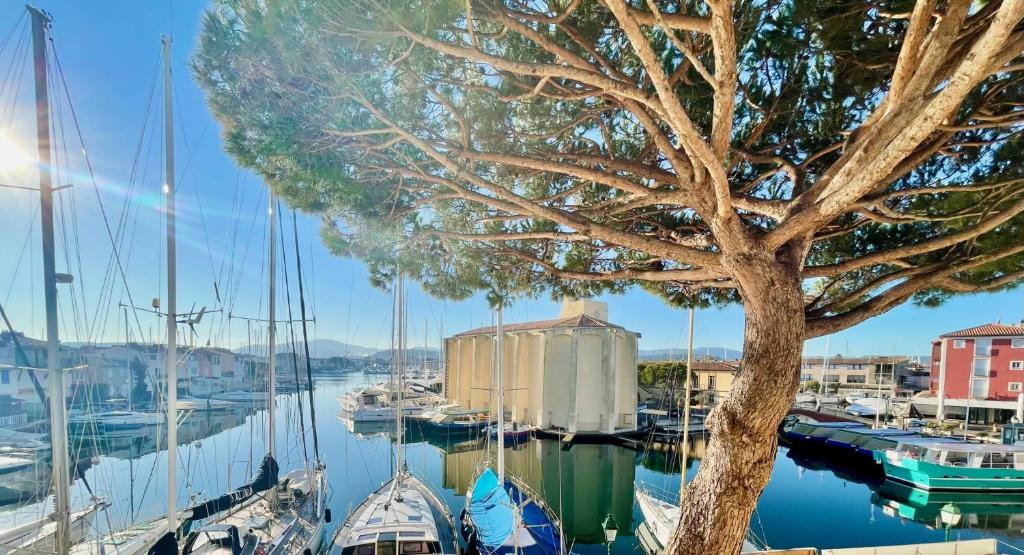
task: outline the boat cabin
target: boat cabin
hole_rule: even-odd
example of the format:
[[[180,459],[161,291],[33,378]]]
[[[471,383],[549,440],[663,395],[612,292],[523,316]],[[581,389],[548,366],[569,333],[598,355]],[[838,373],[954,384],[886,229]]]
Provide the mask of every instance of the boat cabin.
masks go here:
[[[215,524],[206,526],[197,531],[190,533],[182,549],[183,555],[191,555],[221,553],[229,553],[235,555],[243,555],[243,548],[237,527],[232,525]],[[244,555],[252,554],[257,546],[256,542],[250,542],[252,546],[245,546]]]
[[[490,422],[488,412],[484,410],[466,410],[464,411],[457,411],[443,412],[433,417],[430,421],[435,424],[452,425],[460,425],[473,426]]]
[[[1015,446],[963,443],[923,442],[903,444],[897,449],[889,452],[898,456],[908,456],[926,462],[943,466],[980,469],[1003,469],[1024,470],[1024,446]]]
[[[394,499],[385,491],[370,499],[371,505],[364,510],[350,526],[349,536],[344,539],[341,555],[426,555],[443,553],[437,530],[432,518],[427,517],[432,514],[428,500],[415,488],[403,487],[400,500]]]

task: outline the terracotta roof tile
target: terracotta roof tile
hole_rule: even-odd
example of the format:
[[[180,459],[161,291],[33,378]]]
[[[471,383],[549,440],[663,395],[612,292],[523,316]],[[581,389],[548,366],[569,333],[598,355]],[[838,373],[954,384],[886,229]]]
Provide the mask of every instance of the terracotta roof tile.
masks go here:
[[[579,315],[572,317],[503,325],[503,331],[508,332],[526,331],[557,328],[606,328],[623,329],[623,327],[585,315]],[[496,332],[494,326],[478,328],[457,334],[454,337],[461,337],[479,335],[492,335]]]
[[[693,371],[724,371],[733,372],[739,370],[739,362],[737,361],[726,362],[720,361],[693,361]]]
[[[978,337],[1001,336],[1024,336],[1024,326],[1020,325],[1011,325],[999,323],[990,323],[983,325],[951,332],[946,333],[939,336],[944,338],[951,337]]]

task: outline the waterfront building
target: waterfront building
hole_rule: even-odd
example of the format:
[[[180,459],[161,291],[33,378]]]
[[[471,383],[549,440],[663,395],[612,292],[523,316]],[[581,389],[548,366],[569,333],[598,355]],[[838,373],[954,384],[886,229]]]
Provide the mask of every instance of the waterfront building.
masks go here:
[[[3,330],[0,334],[0,395],[6,395],[22,402],[24,410],[33,415],[41,414],[44,408],[37,387],[45,388],[47,379],[46,369],[48,362],[47,345],[46,341],[29,337],[20,332],[11,333]],[[71,368],[77,365],[80,357],[78,349],[65,345],[61,345],[61,360],[63,368]],[[24,352],[28,363],[26,368],[23,361],[19,361],[16,355],[15,338]],[[65,397],[71,397],[73,378],[66,381]]]
[[[217,393],[244,388],[244,373],[236,371],[235,354],[227,349],[215,347],[198,347],[186,350],[182,356],[183,360],[179,372],[179,389],[185,389],[190,395],[203,397]]]
[[[133,374],[132,365],[140,363],[146,365],[146,347],[136,344],[85,347],[80,348],[83,362],[89,371],[73,371],[72,388],[79,393],[74,397],[93,399],[100,401],[113,398],[120,399],[128,399],[137,376]],[[146,388],[151,394],[155,389],[152,382],[153,374],[147,366],[142,378]]]
[[[914,360],[903,366],[897,366],[897,387],[899,391],[908,393],[912,395],[929,390],[932,378],[931,365],[922,363],[920,360]]]
[[[845,357],[840,354],[830,357],[803,357],[800,378],[801,388],[806,387],[809,382],[817,382],[823,390],[832,393],[875,389],[880,385],[891,395],[900,375],[906,374],[909,357],[903,356],[882,356],[876,355],[860,357]]]
[[[538,427],[563,429],[573,433],[612,433],[636,430],[637,394],[638,334],[608,322],[608,304],[587,300],[565,300],[557,319],[503,325],[504,349],[503,358],[506,416],[509,420],[527,423]],[[493,397],[493,371],[495,330],[493,326],[467,331],[445,339],[444,396],[465,409],[490,409]]]
[[[695,405],[708,407],[716,405],[731,391],[735,377],[740,368],[740,361],[722,361],[708,360],[706,361],[693,361],[693,368],[690,374],[692,395]]]
[[[971,423],[983,424],[1008,422],[1017,412],[1018,401],[1024,391],[1024,323],[1004,324],[997,322],[945,333],[932,343],[932,365],[930,395],[915,397],[914,406],[924,414],[945,418],[964,418],[969,405]]]

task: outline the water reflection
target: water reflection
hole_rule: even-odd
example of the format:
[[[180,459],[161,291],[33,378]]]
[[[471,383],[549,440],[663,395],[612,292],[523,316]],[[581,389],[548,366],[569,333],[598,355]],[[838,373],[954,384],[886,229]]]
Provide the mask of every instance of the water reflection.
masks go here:
[[[1024,499],[979,498],[924,495],[908,488],[882,487],[842,461],[818,457],[812,452],[781,448],[769,484],[762,495],[750,527],[774,549],[807,546],[829,548],[904,544],[943,541],[945,531],[936,523],[937,513],[946,502],[956,502],[966,517],[953,534],[964,539],[995,537],[1024,548]],[[640,552],[633,531],[641,519],[633,504],[634,483],[647,483],[673,499],[679,488],[679,453],[641,445],[637,450],[614,446],[578,444],[564,450],[558,442],[533,440],[518,449],[506,450],[509,471],[521,476],[562,516],[565,535],[575,554],[603,555],[606,551],[601,523],[612,512],[620,528],[619,538],[612,547],[614,555],[636,555]],[[166,453],[162,434],[152,432],[133,437],[78,437],[74,445],[77,461],[93,491],[113,504],[97,521],[97,534],[109,527],[116,529],[159,515],[165,506]],[[370,378],[358,375],[339,379],[317,380],[316,401],[320,438],[332,493],[329,502],[337,522],[391,475],[394,430],[392,423],[355,424],[339,420],[337,394],[365,384]],[[266,411],[240,406],[228,413],[193,413],[179,431],[179,505],[216,495],[247,480],[250,460],[264,452]],[[465,492],[477,466],[494,449],[485,438],[472,435],[446,436],[410,426],[406,431],[409,467],[434,487],[456,515],[462,510]],[[278,449],[283,469],[301,465],[302,440],[292,426],[279,426]],[[694,439],[685,471],[690,477],[697,472],[706,444],[700,437]],[[280,396],[279,422],[297,418],[296,396]],[[48,461],[41,468],[33,467],[30,483],[49,484]],[[76,508],[91,496],[79,478],[72,489]],[[37,517],[45,511],[44,502],[22,507],[27,516]],[[10,506],[0,516],[0,530],[9,525]]]
[[[847,519],[846,527],[836,530],[838,542],[829,546],[851,547],[882,544],[914,543],[942,541],[945,528],[941,514],[947,504],[953,504],[963,514],[960,522],[953,526],[952,537],[964,539],[995,538],[1016,546],[1024,545],[1024,496],[1012,494],[945,492],[929,492],[885,479],[878,465],[831,455],[828,451],[800,446],[793,446],[783,450],[785,459],[794,464],[798,482],[818,482],[819,487],[804,486],[805,498],[812,502],[818,501],[812,496],[816,488],[821,498],[835,497],[829,511],[808,521],[821,523],[833,515],[855,514],[860,492],[868,492],[870,503],[866,527],[862,524],[864,516]],[[766,490],[766,495],[778,490],[784,481],[780,476],[783,472],[778,462],[771,482]],[[838,493],[833,484],[842,484],[842,493]],[[855,538],[856,531],[863,534],[862,538]],[[788,486],[788,490],[797,490],[795,486]],[[896,537],[906,538],[896,542]]]
[[[506,449],[505,459],[507,471],[520,477],[544,499],[562,519],[563,533],[572,541],[591,544],[604,542],[604,535],[601,524],[607,513],[612,513],[618,522],[627,523],[632,521],[633,485],[635,474],[635,454],[628,450],[608,445],[577,445],[567,450],[555,441],[533,440],[516,449]],[[457,495],[464,495],[473,477],[478,464],[487,457],[486,442],[464,443],[455,445],[456,449],[443,454],[443,487],[454,490]],[[625,534],[631,534],[631,530],[621,530]]]
[[[82,483],[92,496],[93,492],[87,477],[89,472],[103,457],[130,462],[147,455],[157,453],[166,448],[166,429],[161,426],[142,430],[88,433],[84,429],[70,436],[70,480]],[[0,456],[29,461],[29,465],[5,472],[0,472],[0,506],[17,506],[38,502],[49,493],[52,477],[51,454],[49,447],[25,449],[9,448],[0,451]],[[178,446],[193,444],[199,448],[202,440],[239,426],[255,412],[250,408],[239,407],[234,410],[213,412],[201,411],[194,412],[179,425]],[[135,472],[134,465],[129,465],[129,482],[134,482]]]
[[[914,521],[939,530],[944,527],[941,517],[942,508],[948,504],[952,504],[961,510],[962,518],[956,527],[990,532],[1000,536],[1020,538],[1024,537],[1024,499],[1020,495],[1006,494],[939,492],[929,492],[916,489],[894,482],[888,481],[878,487],[872,497],[872,502],[879,506],[887,516]]]

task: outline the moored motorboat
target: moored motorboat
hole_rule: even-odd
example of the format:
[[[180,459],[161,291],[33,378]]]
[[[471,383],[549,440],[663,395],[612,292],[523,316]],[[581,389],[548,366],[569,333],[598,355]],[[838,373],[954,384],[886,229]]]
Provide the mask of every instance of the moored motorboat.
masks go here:
[[[840,430],[863,427],[863,425],[857,422],[836,422],[814,423],[795,421],[790,421],[782,430],[782,438],[792,444],[804,443],[815,444],[824,444],[826,440]]]
[[[504,439],[507,444],[514,446],[522,445],[531,439],[536,428],[532,425],[515,422],[511,422],[504,425]],[[499,434],[497,425],[492,425],[487,428],[488,436],[495,440]]]
[[[470,410],[454,410],[444,411],[436,415],[428,421],[422,423],[425,429],[443,432],[449,434],[468,434],[480,432],[492,423],[486,410],[472,409]]]
[[[891,428],[882,428],[874,429],[865,427],[841,429],[823,441],[825,445],[841,452],[855,454],[864,458],[868,461],[873,461],[873,454],[875,450],[896,447],[899,443],[900,438],[921,437],[916,432]]]
[[[178,411],[209,412],[218,412],[231,410],[236,407],[235,403],[225,400],[210,398],[203,399],[199,398],[179,398],[177,402]]]
[[[208,397],[213,400],[226,401],[237,404],[242,404],[258,406],[264,406],[267,402],[267,395],[266,391],[228,391],[214,394]]]
[[[923,490],[938,491],[976,491],[1024,493],[1024,446],[938,442],[927,441],[903,444],[898,447],[875,452],[875,459],[881,463],[888,479],[904,483]]]
[[[164,414],[157,412],[149,412],[125,410],[112,410],[93,414],[84,414],[68,419],[68,424],[71,430],[79,434],[87,435],[91,433],[103,433],[141,430],[148,427],[161,425],[164,421]]]

